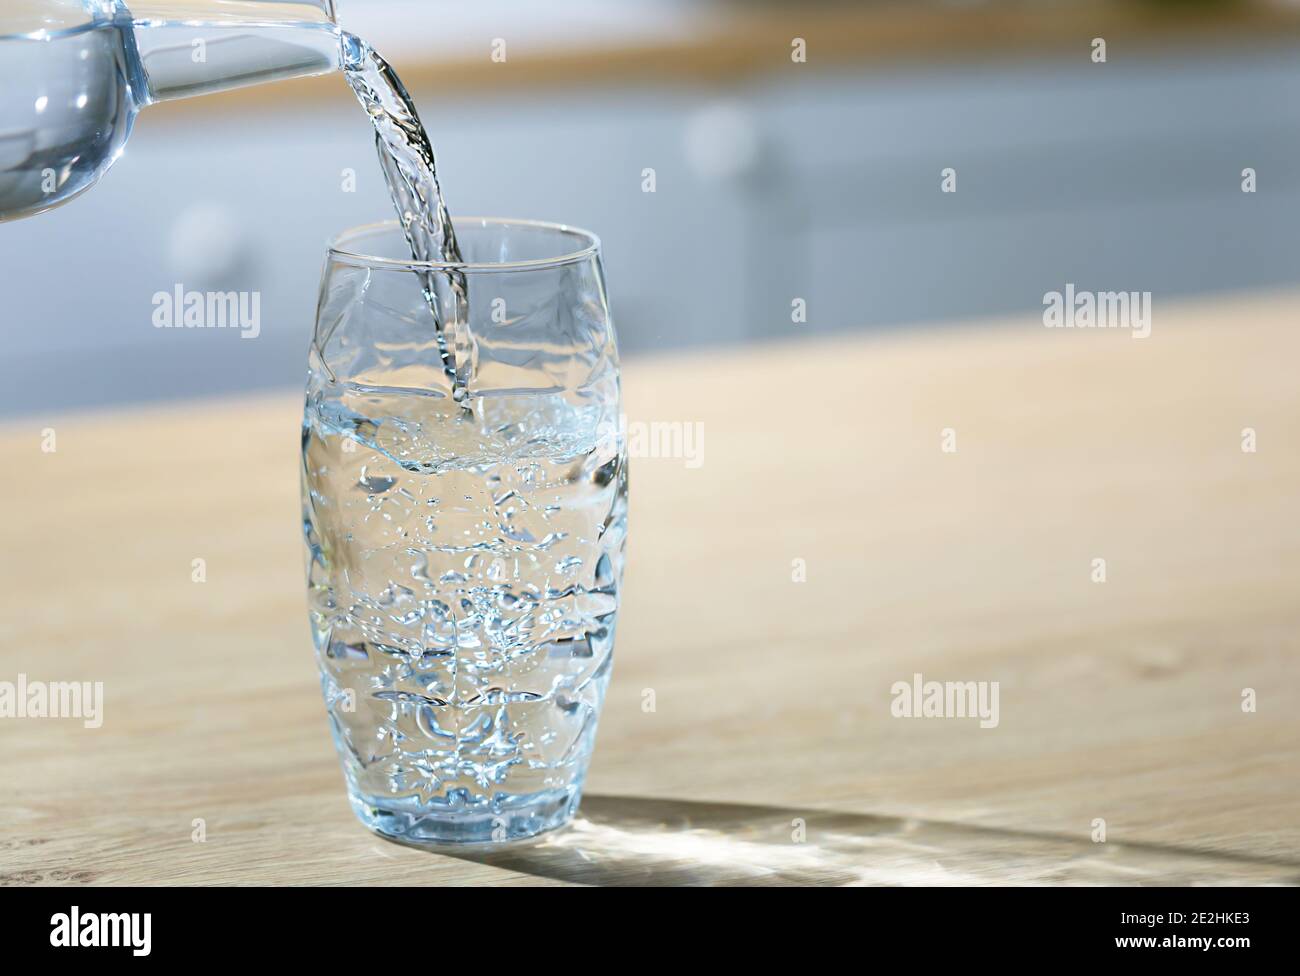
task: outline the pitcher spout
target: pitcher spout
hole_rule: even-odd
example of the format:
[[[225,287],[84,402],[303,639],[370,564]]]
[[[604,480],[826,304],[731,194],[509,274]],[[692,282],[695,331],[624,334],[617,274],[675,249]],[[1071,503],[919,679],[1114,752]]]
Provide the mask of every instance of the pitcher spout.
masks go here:
[[[333,0],[134,0],[128,5],[143,85],[144,103],[218,92],[278,80],[329,73],[340,68],[340,44]]]

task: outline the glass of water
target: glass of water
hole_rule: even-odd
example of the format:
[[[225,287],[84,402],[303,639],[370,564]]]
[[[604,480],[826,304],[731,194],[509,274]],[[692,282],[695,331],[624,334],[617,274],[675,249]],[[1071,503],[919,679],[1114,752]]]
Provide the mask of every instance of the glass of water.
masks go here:
[[[611,668],[626,530],[627,460],[620,416],[619,366],[597,238],[579,229],[537,222],[460,218],[454,222],[464,263],[416,262],[397,222],[362,227],[337,237],[328,253],[311,347],[302,438],[302,492],[310,618],[328,714],[354,810],[368,828],[416,844],[494,843],[529,837],[565,824],[577,808]]]

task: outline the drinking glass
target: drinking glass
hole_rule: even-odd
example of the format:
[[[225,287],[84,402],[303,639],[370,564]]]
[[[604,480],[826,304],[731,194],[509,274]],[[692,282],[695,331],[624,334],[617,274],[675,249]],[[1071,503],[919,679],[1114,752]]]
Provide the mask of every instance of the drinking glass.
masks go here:
[[[626,529],[627,460],[620,416],[619,365],[597,238],[573,227],[526,221],[462,218],[453,221],[464,263],[416,262],[396,221],[346,231],[328,249],[310,354],[302,439],[302,493],[310,619],[327,710],[353,809],[364,824],[383,835],[417,844],[493,843],[529,837],[567,823],[578,805],[611,668]]]

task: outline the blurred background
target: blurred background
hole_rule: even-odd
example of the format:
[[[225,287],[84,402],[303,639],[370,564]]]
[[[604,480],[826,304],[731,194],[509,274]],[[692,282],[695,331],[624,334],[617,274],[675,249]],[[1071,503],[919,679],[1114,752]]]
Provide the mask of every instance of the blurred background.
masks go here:
[[[1136,2],[763,3],[756,0],[553,0],[542,5],[521,0],[338,0],[338,21],[386,55],[409,85],[435,142],[451,211],[573,222],[603,236],[614,312],[625,354],[754,342],[799,331],[900,328],[1042,308],[1043,293],[1073,281],[1079,288],[1150,290],[1159,297],[1287,284],[1300,278],[1295,247],[1300,208],[1300,4],[1271,2]],[[0,413],[15,414],[300,385],[326,239],[348,226],[392,217],[367,123],[338,74],[154,106],[143,111],[124,157],[94,190],[64,209],[0,226],[5,346]],[[234,330],[158,330],[151,325],[152,295],[175,288],[261,291],[261,336],[244,342]],[[1242,168],[1253,167],[1268,195],[1241,193]],[[956,171],[957,193],[939,192],[944,169]],[[791,323],[793,299],[806,301],[807,323]],[[1106,62],[1094,62],[1092,37],[1106,39]],[[806,42],[806,62],[792,57],[796,38]]]
[[[1300,392],[1293,363],[1300,357],[1300,0],[845,2],[723,0],[337,0],[340,24],[374,44],[408,83],[435,144],[452,213],[560,220],[601,234],[632,424],[695,433],[700,452],[633,449],[632,532],[615,679],[603,714],[586,829],[553,857],[498,862],[511,871],[569,881],[742,878],[895,883],[1293,883],[1300,874],[1300,518]],[[73,720],[1,725],[0,883],[502,881],[499,869],[377,848],[349,819],[324,727],[302,606],[297,417],[326,241],[345,228],[393,217],[367,119],[339,74],[148,106],[119,162],[87,195],[49,213],[0,225],[0,421],[13,476],[0,479],[1,678],[100,680],[111,693],[102,735]],[[1044,330],[1043,296],[1070,283],[1083,291],[1151,292],[1155,339]],[[1002,688],[1002,723],[896,721],[894,686],[923,678]],[[153,295],[176,290],[258,292],[261,330],[154,328]],[[273,396],[182,404],[181,400],[268,390]],[[194,843],[195,816],[212,825],[212,844]],[[0,117],[0,150],[22,143]],[[162,404],[133,418],[116,407]]]

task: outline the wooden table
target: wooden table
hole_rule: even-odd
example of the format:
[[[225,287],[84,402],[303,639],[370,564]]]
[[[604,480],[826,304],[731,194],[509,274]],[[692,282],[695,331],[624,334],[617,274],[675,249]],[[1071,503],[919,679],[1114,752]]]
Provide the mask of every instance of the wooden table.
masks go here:
[[[443,884],[642,883],[1262,883],[1300,880],[1300,382],[1300,294],[1155,305],[1152,333],[1048,330],[1034,317],[980,327],[810,340],[627,364],[626,399],[631,421],[702,421],[705,460],[634,459],[631,548],[615,670],[580,822],[548,841],[487,856],[442,856],[393,845],[369,835],[349,813],[321,705],[304,612],[297,490],[298,398],[286,394],[11,423],[2,433],[3,621],[0,679],[104,681],[106,702],[101,729],[74,719],[0,719],[0,883],[364,883]],[[893,718],[891,686],[920,672],[926,680],[999,682],[1000,720]],[[192,582],[193,559],[206,560],[206,582]],[[1256,430],[1257,451],[1242,451],[1245,427]],[[805,560],[807,582],[792,581],[794,560]],[[42,452],[44,429],[54,428],[56,451]],[[1094,582],[1094,559],[1106,559],[1106,581]],[[956,452],[943,451],[943,429],[955,432]]]

